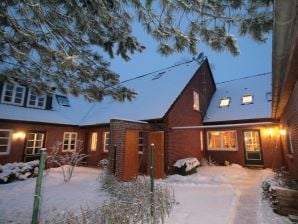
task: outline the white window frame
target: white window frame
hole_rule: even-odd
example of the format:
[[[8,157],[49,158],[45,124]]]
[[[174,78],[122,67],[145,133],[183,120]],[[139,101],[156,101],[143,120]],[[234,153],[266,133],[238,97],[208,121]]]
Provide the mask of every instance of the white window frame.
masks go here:
[[[26,149],[26,155],[37,155],[40,153],[36,153],[36,150],[39,149],[39,151],[42,147],[43,148],[45,136],[45,133],[44,132],[40,132],[36,131],[37,132],[29,132],[27,133],[26,146],[25,151]],[[36,146],[37,140],[37,134],[42,134],[41,146],[39,147]],[[33,146],[32,147],[28,147],[27,145],[28,141],[32,141],[33,142]],[[27,148],[32,148],[32,154],[27,154]],[[30,135],[30,134],[34,134],[34,138],[31,140],[28,139]]]
[[[26,88],[23,86],[15,84],[13,84],[5,82],[3,86],[2,95],[1,99],[2,103],[12,104],[14,105],[18,105],[22,106],[24,104],[24,100],[26,91]],[[8,97],[11,97],[11,101],[7,101],[6,102],[5,97],[7,97],[6,93],[8,84],[13,86],[12,92],[12,96],[10,96]],[[16,90],[17,88],[21,88],[23,90],[22,92],[22,96],[21,101],[22,102],[18,103],[15,102],[16,98]]]
[[[70,106],[70,102],[67,96],[60,95],[56,95],[56,99],[58,104],[61,106],[71,107]]]
[[[200,100],[199,93],[195,91],[193,91],[193,109],[197,111],[200,111]]]
[[[71,152],[76,150],[77,144],[77,132],[64,132],[63,138],[62,151],[63,152]],[[66,139],[66,135],[69,135],[70,136],[67,143],[65,143]],[[73,141],[73,135],[74,137],[75,143],[73,144],[71,144],[72,139]],[[74,149],[71,149],[71,146],[74,145]],[[66,150],[65,147],[65,146],[67,146]]]
[[[254,98],[252,94],[249,94],[242,96],[241,100],[242,104],[242,105],[253,104],[254,100]],[[245,100],[248,98],[252,99],[249,101]]]
[[[91,141],[90,150],[92,151],[96,151],[97,150],[97,146],[98,134],[97,132],[92,132],[91,135]]]
[[[229,106],[231,102],[231,98],[230,97],[226,97],[221,99],[220,98],[220,103],[219,107],[228,107]]]
[[[103,134],[103,151],[105,152],[109,152],[110,138],[110,133],[109,131],[105,131]]]
[[[31,88],[29,90],[27,101],[27,107],[37,108],[44,109],[46,105],[46,95],[44,94],[40,95],[34,94]],[[33,94],[36,97],[35,102],[35,104],[33,105],[29,104],[32,100],[30,99]],[[44,98],[43,105],[41,106],[38,105],[40,99],[41,99]]]
[[[238,146],[237,135],[237,131],[235,130],[224,130],[218,131],[212,130],[214,131],[207,131],[207,147],[208,151],[238,151]],[[225,148],[223,147],[224,143],[223,134],[225,132],[234,132],[235,140],[235,148]],[[210,148],[209,145],[209,133],[211,133],[212,132],[218,132],[220,136],[220,147],[218,148]]]
[[[145,148],[144,142],[145,138],[144,137],[144,132],[139,132],[138,143],[138,154],[143,154],[144,152],[144,146]],[[143,148],[142,149],[142,150],[139,149]],[[140,143],[141,142],[143,143]]]
[[[11,145],[12,135],[12,130],[10,129],[0,129],[0,132],[9,132],[8,143],[7,145],[0,145],[2,146],[6,146],[6,152],[0,152],[0,155],[6,155],[10,154]],[[2,137],[0,137],[0,138],[4,138]],[[6,137],[5,139],[7,139]]]

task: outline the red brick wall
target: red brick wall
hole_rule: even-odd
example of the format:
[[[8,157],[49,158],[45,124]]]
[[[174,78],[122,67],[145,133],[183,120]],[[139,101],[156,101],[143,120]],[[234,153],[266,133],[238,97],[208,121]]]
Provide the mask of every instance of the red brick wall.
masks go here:
[[[207,158],[211,157],[212,160],[217,162],[223,165],[225,160],[231,163],[236,163],[245,166],[245,156],[243,134],[244,130],[260,130],[261,145],[264,165],[264,167],[269,168],[280,168],[283,164],[283,158],[281,149],[280,144],[280,140],[279,129],[276,125],[274,126],[254,126],[236,127],[232,128],[232,127],[227,128],[207,129],[206,132],[209,131],[237,130],[237,143],[238,151],[212,151],[207,149],[207,142],[205,143],[206,153]],[[274,133],[271,137],[268,133],[268,129],[273,129]]]
[[[202,159],[202,153],[200,147],[200,137],[199,130],[193,129],[174,130],[172,127],[185,126],[202,125],[202,120],[207,110],[210,101],[215,90],[215,86],[207,60],[197,72],[170,109],[165,118],[165,123],[167,123],[167,130],[165,134],[165,166],[167,171],[170,172],[175,161],[182,158],[193,156]],[[193,110],[193,91],[199,92],[200,106],[200,111]]]
[[[293,177],[298,179],[298,83],[296,80],[295,86],[288,103],[284,112],[284,113],[281,118],[281,122],[282,126],[287,132],[286,136],[284,136],[283,141],[283,149],[286,165],[288,169]],[[289,146],[287,138],[289,138],[289,133],[291,134],[292,144],[294,152],[290,154]]]
[[[125,142],[126,130],[135,130],[143,132],[149,131],[154,129],[150,124],[133,122],[114,119],[110,121],[110,137],[111,137],[110,141],[109,156],[110,166],[110,170],[113,174],[115,172],[117,177],[122,180],[124,180],[124,176],[125,169],[129,169],[130,165],[134,166],[137,161],[131,161],[131,163],[125,163]],[[115,153],[114,146],[117,146],[116,157],[116,170],[114,170],[115,159]],[[147,150],[144,151],[143,160],[147,161],[146,160],[147,152],[148,148],[147,146]]]
[[[109,131],[109,127],[107,124],[107,126],[83,128],[86,130],[87,137],[86,138],[87,145],[86,143],[86,150],[88,155],[87,160],[87,165],[90,166],[97,166],[99,161],[103,159],[108,157],[108,152],[104,152],[104,133],[105,131]],[[96,132],[97,134],[97,144],[96,151],[92,151],[91,148],[91,137],[93,132]]]
[[[18,131],[28,132],[29,131],[42,131],[46,133],[45,142],[45,146],[50,153],[50,147],[52,147],[54,143],[58,141],[63,142],[63,136],[64,132],[77,132],[78,134],[77,139],[83,141],[83,148],[85,143],[85,130],[78,127],[72,126],[53,125],[47,124],[37,124],[21,122],[16,122],[0,121],[0,129],[11,129],[14,133]],[[0,164],[4,164],[10,162],[19,162],[24,160],[24,156],[25,140],[27,139],[12,139],[10,151],[9,155],[0,155]]]

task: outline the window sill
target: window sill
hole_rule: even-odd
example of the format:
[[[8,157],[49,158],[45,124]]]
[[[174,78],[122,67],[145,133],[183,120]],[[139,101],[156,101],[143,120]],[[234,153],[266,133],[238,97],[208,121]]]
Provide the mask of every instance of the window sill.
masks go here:
[[[237,149],[229,149],[231,150],[227,149],[208,149],[208,151],[222,152],[236,152],[239,150]]]

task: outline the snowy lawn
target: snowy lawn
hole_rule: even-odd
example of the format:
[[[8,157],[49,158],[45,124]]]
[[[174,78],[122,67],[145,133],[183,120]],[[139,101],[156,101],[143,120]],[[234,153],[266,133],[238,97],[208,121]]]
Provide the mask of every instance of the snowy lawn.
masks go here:
[[[198,173],[189,176],[185,176],[174,175],[158,182],[171,186],[174,190],[177,203],[174,207],[171,214],[166,221],[167,224],[195,224],[200,223],[217,224],[239,224],[244,223],[269,224],[290,223],[287,218],[279,216],[273,213],[267,202],[262,200],[261,189],[261,183],[267,177],[272,175],[271,170],[255,170],[243,168],[237,165],[232,165],[227,167],[205,166],[197,168]],[[98,207],[107,199],[108,195],[100,190],[100,183],[96,180],[100,171],[96,169],[80,167],[76,168],[73,176],[69,183],[64,183],[60,169],[52,169],[48,175],[44,177],[43,189],[41,207],[41,219],[48,218],[64,211],[65,209],[79,212],[81,207],[87,207],[94,209]],[[35,183],[35,178],[24,181],[11,183],[10,184],[0,185],[0,223],[30,223],[33,202],[33,198]]]

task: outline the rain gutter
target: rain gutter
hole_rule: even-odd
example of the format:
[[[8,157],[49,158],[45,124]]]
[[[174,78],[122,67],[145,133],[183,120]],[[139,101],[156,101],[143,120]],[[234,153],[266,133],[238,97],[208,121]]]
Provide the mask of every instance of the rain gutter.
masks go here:
[[[273,119],[278,120],[280,117],[282,112],[286,106],[286,102],[283,102],[280,106],[281,100],[282,89],[288,73],[288,61],[291,53],[291,49],[295,36],[295,27],[297,7],[297,0],[274,0],[274,13],[273,38],[272,61],[272,73],[273,71],[272,80],[272,115]],[[289,99],[287,97],[286,101]]]

